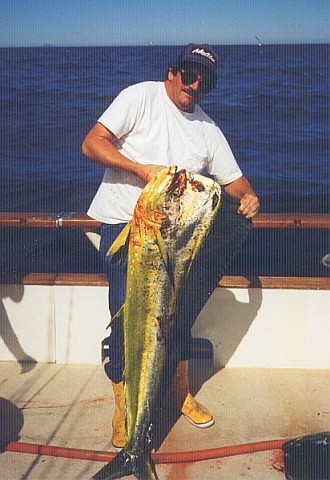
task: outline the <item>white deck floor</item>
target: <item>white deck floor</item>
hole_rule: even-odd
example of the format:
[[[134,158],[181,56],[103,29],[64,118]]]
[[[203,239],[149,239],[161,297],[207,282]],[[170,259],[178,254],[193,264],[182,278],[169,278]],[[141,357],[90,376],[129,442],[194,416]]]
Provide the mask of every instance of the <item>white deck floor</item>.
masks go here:
[[[330,370],[276,369],[249,369],[227,368],[211,375],[206,361],[191,361],[191,371],[195,371],[191,379],[192,390],[197,391],[197,398],[208,406],[214,414],[216,421],[214,426],[205,430],[196,429],[181,417],[173,424],[167,422],[168,432],[158,451],[169,452],[200,450],[274,439],[289,439],[308,434],[330,430]],[[111,430],[111,420],[114,404],[111,386],[100,365],[62,365],[39,363],[23,374],[17,362],[1,362],[0,404],[1,436],[3,441],[15,440],[15,433],[19,435],[20,442],[105,451],[113,451],[110,440]],[[224,479],[229,480],[281,480],[285,479],[281,449],[192,463],[172,464],[157,464],[157,470],[160,480]],[[89,479],[104,463],[11,452],[0,453],[1,480],[16,480],[20,479],[41,480]]]

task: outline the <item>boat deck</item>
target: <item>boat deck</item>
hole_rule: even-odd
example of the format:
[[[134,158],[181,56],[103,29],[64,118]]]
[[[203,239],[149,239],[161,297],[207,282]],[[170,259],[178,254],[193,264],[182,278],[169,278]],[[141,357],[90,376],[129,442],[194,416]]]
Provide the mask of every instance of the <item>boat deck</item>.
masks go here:
[[[191,360],[191,387],[198,399],[208,406],[214,414],[216,422],[213,427],[203,430],[191,426],[183,417],[179,418],[164,414],[163,427],[159,433],[159,445],[155,458],[161,453],[199,451],[263,441],[291,439],[303,435],[330,430],[330,370],[225,368],[214,373],[208,360]],[[114,407],[114,402],[111,385],[104,373],[102,365],[65,365],[41,363],[21,364],[14,362],[1,362],[1,440],[9,443],[9,447],[24,443],[56,446],[68,448],[108,452],[114,452],[110,441],[111,431],[111,419]],[[160,480],[224,479],[229,480],[283,480],[285,476],[281,449],[271,449],[266,451],[205,460],[180,463],[157,463],[157,470]],[[15,480],[19,479],[42,480],[88,479],[106,462],[17,452],[7,450],[0,455],[1,480]]]

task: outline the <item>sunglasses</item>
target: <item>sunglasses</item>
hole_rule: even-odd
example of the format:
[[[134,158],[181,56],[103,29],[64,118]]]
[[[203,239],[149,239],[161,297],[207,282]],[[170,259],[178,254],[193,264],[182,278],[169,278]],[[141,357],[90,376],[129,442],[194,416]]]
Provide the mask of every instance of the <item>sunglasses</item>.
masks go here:
[[[199,81],[198,87],[199,91],[203,94],[206,94],[210,92],[215,86],[215,79],[211,76],[210,75],[205,77],[201,79],[200,75],[193,70],[181,68],[179,71],[181,76],[181,80],[184,85],[189,85],[195,83],[198,79]]]

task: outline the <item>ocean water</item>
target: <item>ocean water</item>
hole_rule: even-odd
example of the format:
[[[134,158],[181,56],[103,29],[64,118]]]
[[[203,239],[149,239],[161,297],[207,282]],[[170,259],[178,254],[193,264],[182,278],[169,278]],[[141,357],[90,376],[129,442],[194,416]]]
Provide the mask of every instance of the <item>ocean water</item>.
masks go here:
[[[143,47],[21,48],[0,49],[0,87],[1,105],[0,128],[0,211],[85,212],[102,178],[103,168],[83,157],[81,147],[84,136],[120,90],[130,84],[146,80],[163,80],[168,66],[180,50],[180,46],[147,46]],[[215,46],[220,59],[218,87],[203,100],[202,106],[224,132],[245,175],[249,178],[260,198],[263,212],[304,212],[329,213],[329,102],[330,96],[329,45],[252,45],[248,46]],[[0,229],[1,260],[0,271],[99,271],[101,267],[96,254],[80,231],[45,231],[8,229]],[[288,275],[328,275],[328,270],[319,261],[329,250],[329,236],[327,231],[259,231],[254,232],[246,248],[233,264],[229,273]]]

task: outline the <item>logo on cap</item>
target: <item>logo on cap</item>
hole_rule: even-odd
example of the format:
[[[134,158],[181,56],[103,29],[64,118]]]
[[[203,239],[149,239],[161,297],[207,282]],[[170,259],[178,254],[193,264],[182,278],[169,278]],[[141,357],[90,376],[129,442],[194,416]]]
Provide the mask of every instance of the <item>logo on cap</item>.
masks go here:
[[[204,52],[206,51],[202,48],[197,48],[192,51],[192,54],[196,54],[201,55],[208,58],[208,59],[214,63],[216,62],[216,61],[213,55],[209,52]]]

